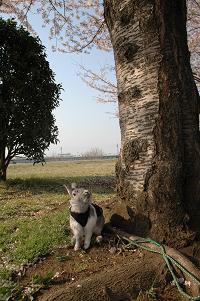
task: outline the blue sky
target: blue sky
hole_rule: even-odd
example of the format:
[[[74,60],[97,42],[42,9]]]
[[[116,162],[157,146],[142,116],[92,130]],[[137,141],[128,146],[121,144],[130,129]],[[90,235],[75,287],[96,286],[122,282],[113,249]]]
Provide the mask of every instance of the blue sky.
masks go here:
[[[78,64],[81,64],[94,70],[113,61],[112,53],[105,53],[94,49],[91,54],[82,54],[78,55],[72,54],[66,54],[58,52],[52,52],[51,47],[53,42],[48,39],[48,29],[42,27],[42,22],[39,15],[33,15],[29,14],[29,19],[46,49],[47,57],[51,67],[55,74],[56,81],[62,84],[64,90],[61,96],[62,100],[59,107],[54,112],[56,119],[56,123],[59,129],[59,138],[60,142],[56,145],[52,145],[46,153],[49,155],[56,155],[61,153],[71,153],[75,155],[81,154],[93,148],[99,147],[106,154],[117,152],[117,145],[120,145],[120,136],[119,123],[117,118],[106,112],[114,113],[115,109],[115,104],[101,104],[96,102],[95,97],[99,93],[86,85],[78,76]]]

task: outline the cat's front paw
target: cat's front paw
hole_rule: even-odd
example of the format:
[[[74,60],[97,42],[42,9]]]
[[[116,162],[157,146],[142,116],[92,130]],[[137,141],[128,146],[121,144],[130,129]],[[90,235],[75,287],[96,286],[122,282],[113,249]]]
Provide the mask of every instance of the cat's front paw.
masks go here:
[[[84,250],[87,250],[90,246],[90,242],[88,243],[84,243]]]
[[[77,251],[81,249],[80,246],[81,245],[75,245],[74,247],[74,251]]]

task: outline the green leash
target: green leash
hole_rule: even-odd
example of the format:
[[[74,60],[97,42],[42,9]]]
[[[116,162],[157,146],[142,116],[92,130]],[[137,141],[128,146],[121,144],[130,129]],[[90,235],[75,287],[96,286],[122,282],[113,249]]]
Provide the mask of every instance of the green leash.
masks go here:
[[[141,239],[131,240],[125,237],[122,238],[126,240],[129,242],[129,245],[134,245],[148,251],[162,255],[165,262],[172,276],[178,290],[182,295],[190,300],[195,301],[200,300],[200,295],[194,297],[186,293],[181,287],[178,281],[176,276],[173,271],[172,264],[176,265],[179,269],[190,277],[196,284],[200,286],[200,279],[199,279],[194,275],[190,272],[177,261],[167,254],[164,246],[155,241],[151,239]],[[142,245],[144,243],[149,243],[153,244],[158,247],[159,247],[161,251],[160,252],[158,251],[153,250],[147,247]]]

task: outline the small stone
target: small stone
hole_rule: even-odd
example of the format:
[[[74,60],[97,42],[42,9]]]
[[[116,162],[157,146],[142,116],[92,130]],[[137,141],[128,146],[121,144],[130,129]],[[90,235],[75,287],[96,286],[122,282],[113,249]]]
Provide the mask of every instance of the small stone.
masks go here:
[[[58,273],[57,271],[53,277],[54,278],[58,278],[60,275],[59,271]]]
[[[191,286],[191,282],[190,281],[186,281],[184,282],[185,286],[191,287],[189,286]]]
[[[116,247],[111,247],[109,250],[109,251],[111,254],[115,254],[117,250]]]

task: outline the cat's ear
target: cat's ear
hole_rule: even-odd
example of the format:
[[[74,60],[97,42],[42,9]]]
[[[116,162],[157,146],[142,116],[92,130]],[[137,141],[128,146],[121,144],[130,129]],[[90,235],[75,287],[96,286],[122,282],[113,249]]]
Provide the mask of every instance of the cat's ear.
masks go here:
[[[84,198],[84,202],[87,203],[89,202],[90,204],[92,195],[91,192],[89,190],[85,190],[84,189],[83,194],[86,198]]]
[[[72,196],[72,188],[66,185],[63,185],[67,192],[70,196],[71,198]]]
[[[71,189],[73,190],[73,189],[77,188],[77,184],[73,182],[71,185]]]

